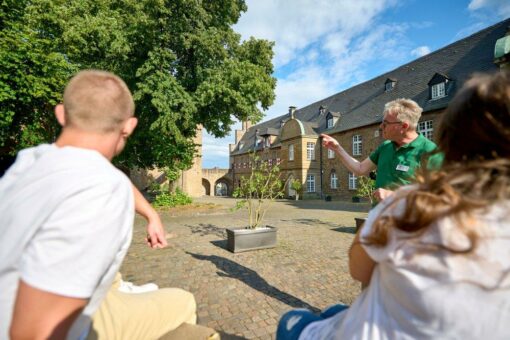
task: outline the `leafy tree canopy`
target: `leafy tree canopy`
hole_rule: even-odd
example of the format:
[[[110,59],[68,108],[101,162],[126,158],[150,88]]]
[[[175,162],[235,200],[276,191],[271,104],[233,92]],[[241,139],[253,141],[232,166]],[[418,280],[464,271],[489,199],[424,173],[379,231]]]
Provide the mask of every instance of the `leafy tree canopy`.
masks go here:
[[[276,80],[272,76],[273,42],[251,38],[243,43],[232,27],[247,8],[244,0],[73,0],[3,0],[0,6],[0,147],[3,153],[15,153],[21,148],[54,139],[58,131],[52,114],[53,106],[60,101],[65,83],[79,69],[95,68],[111,71],[124,79],[134,94],[139,125],[118,163],[125,166],[166,167],[176,170],[191,166],[195,147],[192,141],[198,124],[217,137],[222,137],[228,134],[235,119],[258,121],[262,118],[261,109],[266,109],[273,103]]]

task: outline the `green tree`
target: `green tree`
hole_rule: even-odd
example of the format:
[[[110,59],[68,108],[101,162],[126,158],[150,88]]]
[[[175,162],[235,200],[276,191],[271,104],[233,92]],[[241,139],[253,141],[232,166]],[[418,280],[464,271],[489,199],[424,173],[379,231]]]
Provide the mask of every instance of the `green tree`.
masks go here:
[[[276,81],[272,76],[273,43],[252,38],[243,42],[232,27],[247,8],[244,0],[191,1],[187,0],[47,0],[2,1],[2,17],[16,22],[19,26],[10,25],[8,30],[19,45],[28,40],[18,33],[20,27],[40,44],[40,53],[31,59],[44,61],[42,67],[49,67],[44,73],[35,75],[37,81],[47,80],[36,88],[51,91],[51,95],[35,97],[34,86],[15,80],[9,91],[0,88],[0,106],[4,106],[4,97],[8,93],[14,109],[2,111],[1,124],[10,127],[6,131],[15,131],[28,126],[38,127],[37,114],[45,108],[42,120],[47,124],[54,119],[46,113],[59,100],[63,85],[76,69],[95,68],[108,70],[122,76],[134,94],[139,125],[118,162],[122,166],[165,167],[171,172],[191,166],[196,146],[191,141],[199,124],[216,137],[228,135],[235,119],[258,121],[263,117],[260,108],[266,109],[273,103]],[[29,48],[20,52],[25,57],[11,62],[23,72],[25,58],[37,49]],[[31,101],[22,109],[16,108],[21,91],[31,91],[26,95]],[[1,134],[2,143],[12,138],[12,132]],[[13,153],[19,149],[19,144],[12,143],[9,152]],[[10,76],[8,69],[2,68],[2,80]],[[34,103],[32,98],[41,98],[40,102]],[[10,119],[11,115],[25,119]],[[11,15],[13,9],[19,12]],[[8,54],[7,44],[4,52]]]
[[[0,154],[13,154],[19,149],[46,141],[52,141],[58,130],[57,125],[52,113],[54,105],[61,101],[63,87],[68,78],[76,69],[75,65],[70,64],[62,54],[53,49],[53,40],[49,37],[43,37],[35,30],[26,25],[24,10],[29,2],[22,0],[8,0],[0,2]]]

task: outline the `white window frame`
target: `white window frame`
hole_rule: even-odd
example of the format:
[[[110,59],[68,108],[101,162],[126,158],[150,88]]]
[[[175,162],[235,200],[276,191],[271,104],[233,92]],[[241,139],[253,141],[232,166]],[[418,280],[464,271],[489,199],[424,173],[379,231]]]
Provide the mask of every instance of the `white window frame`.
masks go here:
[[[442,82],[431,86],[431,99],[437,99],[442,98],[446,96],[445,86],[445,82]]]
[[[333,189],[337,189],[338,187],[338,177],[335,171],[330,174],[330,188]]]
[[[434,139],[433,138],[433,120],[429,120],[425,121],[422,121],[418,123],[418,132],[430,140]]]
[[[315,143],[313,142],[307,142],[307,160],[313,161],[314,159],[315,161]]]
[[[356,190],[357,188],[357,178],[353,173],[349,172],[348,176],[349,190]]]
[[[352,152],[353,156],[358,156],[362,154],[362,135],[354,135],[352,138]]]
[[[314,193],[316,189],[315,184],[315,175],[307,175],[307,179],[306,183],[307,185],[307,192],[310,193]]]
[[[394,88],[394,82],[388,81],[390,82],[385,83],[385,92],[389,92],[390,91]]]
[[[328,159],[333,159],[335,156],[335,152],[333,150],[329,149],[327,149],[328,151],[327,150],[327,155]]]
[[[334,125],[334,121],[333,117],[329,117],[327,120],[327,127],[328,129],[333,127]]]
[[[288,149],[289,155],[288,153],[289,161],[293,161],[294,159],[294,145],[292,144],[289,145],[289,151]]]

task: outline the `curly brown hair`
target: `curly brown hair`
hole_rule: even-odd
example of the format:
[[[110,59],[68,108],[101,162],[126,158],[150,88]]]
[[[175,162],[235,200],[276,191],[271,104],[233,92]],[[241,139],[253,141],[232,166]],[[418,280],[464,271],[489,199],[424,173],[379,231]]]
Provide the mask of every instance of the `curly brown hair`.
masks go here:
[[[444,161],[441,169],[437,171],[429,171],[423,168],[417,178],[417,189],[400,192],[386,208],[386,210],[405,198],[405,209],[403,214],[399,216],[381,214],[374,223],[372,232],[366,239],[366,243],[381,246],[387,245],[389,229],[394,228],[413,234],[420,235],[435,221],[448,216],[457,220],[459,226],[472,243],[469,248],[461,250],[448,249],[453,252],[462,253],[471,252],[476,246],[479,235],[476,224],[471,220],[473,212],[489,208],[495,203],[510,197],[510,72],[500,71],[493,75],[476,75],[466,83],[449,105],[443,116],[438,133],[438,142],[439,150],[444,153]]]

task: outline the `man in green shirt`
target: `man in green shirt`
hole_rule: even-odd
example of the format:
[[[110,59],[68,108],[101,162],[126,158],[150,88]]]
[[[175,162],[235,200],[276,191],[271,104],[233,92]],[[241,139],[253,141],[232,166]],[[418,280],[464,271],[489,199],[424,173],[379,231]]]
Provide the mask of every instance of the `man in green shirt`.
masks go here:
[[[334,151],[348,170],[357,176],[366,175],[377,168],[376,189],[374,193],[375,198],[380,201],[393,194],[393,190],[402,185],[410,183],[416,171],[421,165],[422,157],[436,150],[436,144],[416,132],[416,128],[423,109],[415,102],[409,99],[398,99],[385,104],[383,120],[380,126],[385,141],[367,158],[361,162],[349,155],[337,140],[326,134],[321,134],[323,146]],[[442,160],[442,154],[435,154],[428,159],[428,167],[439,167]]]

